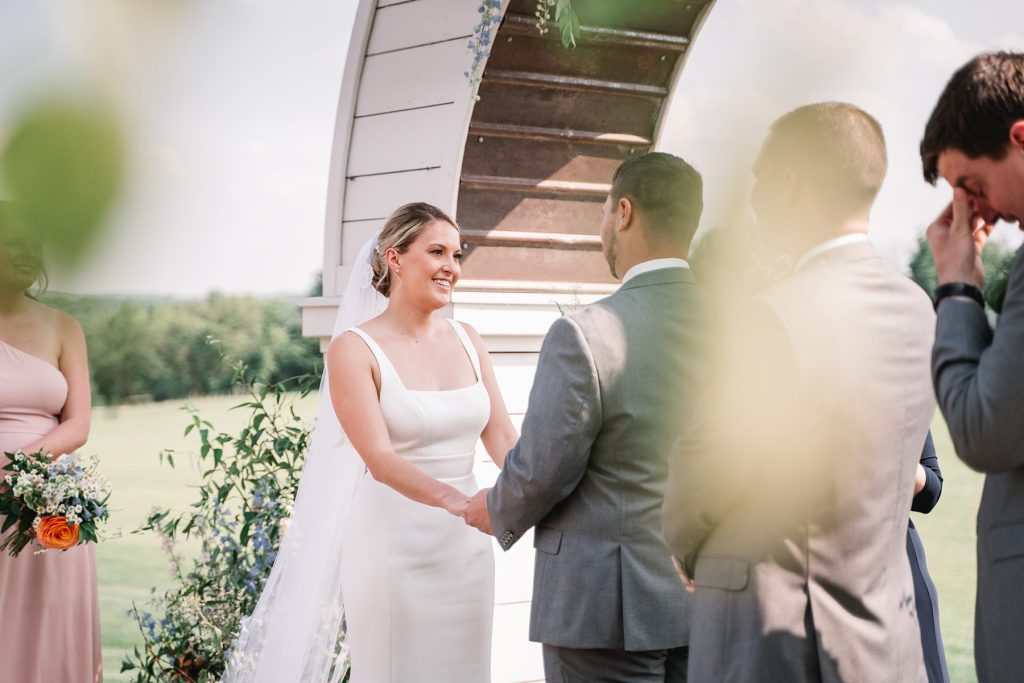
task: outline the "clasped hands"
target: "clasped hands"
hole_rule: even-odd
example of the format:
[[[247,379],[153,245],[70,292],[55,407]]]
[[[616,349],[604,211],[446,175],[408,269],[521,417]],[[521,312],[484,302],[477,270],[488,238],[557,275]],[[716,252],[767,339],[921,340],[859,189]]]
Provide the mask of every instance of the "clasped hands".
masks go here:
[[[455,516],[462,517],[466,524],[471,526],[488,535],[493,535],[493,529],[486,502],[486,496],[489,488],[479,490],[472,498],[461,498],[453,504],[444,506],[446,510]]]

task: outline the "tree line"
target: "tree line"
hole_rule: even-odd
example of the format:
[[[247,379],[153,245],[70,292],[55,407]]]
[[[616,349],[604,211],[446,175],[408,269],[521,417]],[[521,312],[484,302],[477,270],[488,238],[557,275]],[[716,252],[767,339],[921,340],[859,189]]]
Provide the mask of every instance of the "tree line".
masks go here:
[[[985,282],[984,293],[987,304],[996,314],[1001,311],[1006,292],[1010,270],[1018,250],[989,241],[985,246],[982,253],[982,259],[985,272]],[[926,239],[922,235],[918,242],[917,249],[909,264],[909,276],[931,296],[937,284],[934,260]]]
[[[94,402],[108,405],[134,401],[156,401],[230,392],[234,384],[236,363],[244,362],[255,376],[271,383],[320,370],[322,362],[318,340],[301,336],[301,314],[295,299],[242,297],[214,293],[201,300],[187,300],[76,296],[49,292],[41,300],[74,316],[82,324],[87,340]]]
[[[322,363],[318,340],[301,336],[301,314],[295,299],[243,297],[214,293],[201,300],[188,300],[79,296],[50,292],[41,297],[44,302],[73,315],[82,325],[87,339],[94,402],[109,405],[132,401],[163,400],[230,392],[234,384],[236,363],[244,362],[254,376],[271,383],[310,373],[319,373]],[[985,296],[992,309],[999,313],[1015,251],[990,242],[982,254],[986,272]],[[935,270],[928,244],[922,236],[909,264],[909,276],[930,294],[935,286]]]

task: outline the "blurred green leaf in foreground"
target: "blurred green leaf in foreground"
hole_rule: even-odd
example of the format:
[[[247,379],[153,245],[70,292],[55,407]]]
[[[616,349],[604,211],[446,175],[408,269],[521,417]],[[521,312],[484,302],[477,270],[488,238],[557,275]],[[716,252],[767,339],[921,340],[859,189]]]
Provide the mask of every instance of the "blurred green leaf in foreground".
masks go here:
[[[99,107],[66,99],[47,99],[30,108],[11,127],[0,156],[0,169],[8,198],[16,201],[24,227],[44,245],[45,252],[54,265],[63,269],[73,269],[88,252],[104,228],[105,219],[122,186],[125,164],[125,148],[119,127],[113,115]]]

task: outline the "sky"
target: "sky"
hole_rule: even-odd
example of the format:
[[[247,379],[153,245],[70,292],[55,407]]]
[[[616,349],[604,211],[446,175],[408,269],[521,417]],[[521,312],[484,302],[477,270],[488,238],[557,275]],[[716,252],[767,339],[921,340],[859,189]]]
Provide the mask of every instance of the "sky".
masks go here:
[[[0,143],[24,108],[54,90],[99,94],[116,105],[130,145],[128,184],[110,219],[106,239],[75,274],[56,276],[53,288],[77,293],[200,296],[212,290],[262,295],[307,292],[321,266],[328,170],[337,102],[355,0],[3,0],[0,11]],[[789,109],[812,101],[843,100],[859,105],[877,117],[886,131],[890,161],[889,175],[872,215],[872,238],[895,263],[904,264],[924,229],[950,198],[948,188],[927,186],[921,178],[917,147],[929,112],[952,71],[979,50],[1024,48],[1024,3],[946,0],[718,0],[691,51],[663,127],[660,148],[684,156],[703,172],[708,196],[705,229],[718,221],[716,208],[743,195],[750,181],[749,165],[770,122]],[[996,229],[1009,244],[1020,241],[1015,226]]]
[[[712,227],[722,205],[738,196],[746,198],[752,179],[749,168],[770,123],[783,113],[809,102],[836,100],[853,103],[878,118],[886,135],[889,165],[886,181],[871,214],[871,236],[879,250],[904,268],[925,229],[951,199],[951,190],[941,181],[936,188],[923,182],[918,148],[927,119],[941,91],[954,71],[978,52],[995,49],[1024,50],[1024,33],[1012,33],[1024,24],[1024,3],[975,2],[965,3],[948,0],[913,0],[895,3],[885,0],[718,0],[696,41],[678,86],[661,142],[663,148],[687,158],[704,174],[708,208],[702,228]],[[1008,246],[1020,243],[1018,228],[1003,224],[994,233]]]

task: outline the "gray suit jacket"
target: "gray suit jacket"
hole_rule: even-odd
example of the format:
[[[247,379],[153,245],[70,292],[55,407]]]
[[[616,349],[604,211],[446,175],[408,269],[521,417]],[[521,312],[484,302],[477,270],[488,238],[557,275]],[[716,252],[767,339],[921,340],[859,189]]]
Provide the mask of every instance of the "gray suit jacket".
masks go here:
[[[1015,256],[1004,304],[994,335],[983,310],[973,301],[945,300],[939,306],[932,366],[936,394],[959,457],[973,469],[987,474],[977,522],[978,581],[975,620],[975,661],[980,682],[1020,681],[1024,666],[1024,479],[1024,254],[1024,248]]]
[[[736,343],[707,393],[711,418],[701,421],[701,430],[683,440],[673,461],[664,514],[666,540],[678,558],[683,558],[696,583],[689,677],[690,682],[825,681],[913,683],[926,680],[914,603],[914,588],[905,546],[916,468],[935,408],[927,370],[933,315],[927,296],[863,242],[824,252],[791,277],[760,294],[726,342]]]
[[[689,598],[676,575],[661,533],[661,507],[670,450],[686,417],[688,402],[701,367],[696,347],[705,327],[698,318],[704,297],[687,268],[667,268],[635,276],[611,296],[555,322],[544,340],[519,442],[508,454],[503,471],[486,498],[496,537],[505,550],[535,524],[536,561],[530,631],[530,640],[563,647],[644,651],[686,646],[689,635]]]

